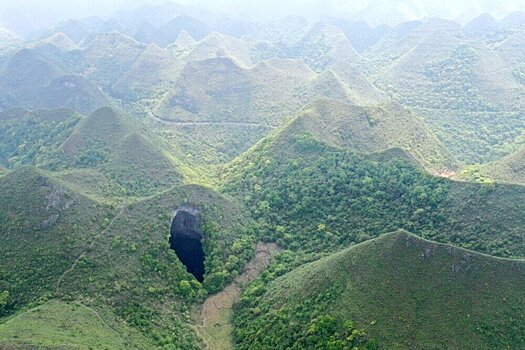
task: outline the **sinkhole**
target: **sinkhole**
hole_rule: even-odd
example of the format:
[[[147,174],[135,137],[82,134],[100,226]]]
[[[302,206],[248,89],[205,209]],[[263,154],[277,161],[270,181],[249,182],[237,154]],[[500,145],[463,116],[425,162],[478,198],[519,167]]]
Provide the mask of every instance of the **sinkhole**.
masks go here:
[[[188,272],[195,276],[198,281],[202,282],[204,278],[204,264],[205,256],[202,244],[202,233],[200,232],[197,211],[191,210],[179,209],[176,213],[171,226],[170,242],[170,246],[175,252],[179,259],[186,267]]]

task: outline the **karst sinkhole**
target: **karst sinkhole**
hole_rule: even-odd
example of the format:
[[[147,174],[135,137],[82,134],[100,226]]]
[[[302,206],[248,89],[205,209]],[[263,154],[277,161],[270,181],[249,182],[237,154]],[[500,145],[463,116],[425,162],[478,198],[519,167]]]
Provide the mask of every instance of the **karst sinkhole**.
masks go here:
[[[197,213],[192,210],[184,210],[177,210],[171,226],[170,245],[171,249],[173,249],[180,260],[186,267],[188,271],[199,281],[202,282],[204,278],[204,264],[205,256],[202,245],[202,234],[200,231]]]

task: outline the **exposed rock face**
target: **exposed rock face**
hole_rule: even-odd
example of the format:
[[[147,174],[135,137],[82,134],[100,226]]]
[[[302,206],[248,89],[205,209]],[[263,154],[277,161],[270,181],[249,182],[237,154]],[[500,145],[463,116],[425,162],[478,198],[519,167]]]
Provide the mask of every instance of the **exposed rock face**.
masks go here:
[[[202,234],[199,227],[198,211],[186,208],[183,208],[176,211],[171,228],[170,245],[175,251],[179,259],[186,267],[189,272],[194,275],[197,280],[202,282],[204,274],[204,260],[205,258],[201,240],[202,240]]]

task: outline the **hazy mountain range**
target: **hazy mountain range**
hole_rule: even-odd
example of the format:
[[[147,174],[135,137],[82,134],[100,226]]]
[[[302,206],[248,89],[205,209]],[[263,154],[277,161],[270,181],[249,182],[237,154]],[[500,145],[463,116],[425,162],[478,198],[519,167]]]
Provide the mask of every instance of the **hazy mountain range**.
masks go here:
[[[8,2],[2,2],[3,23],[0,29],[0,349],[92,349],[225,350],[310,349],[397,350],[416,349],[521,350],[525,348],[525,32],[525,15],[518,2],[409,1],[343,2],[205,2],[180,4],[125,2]]]

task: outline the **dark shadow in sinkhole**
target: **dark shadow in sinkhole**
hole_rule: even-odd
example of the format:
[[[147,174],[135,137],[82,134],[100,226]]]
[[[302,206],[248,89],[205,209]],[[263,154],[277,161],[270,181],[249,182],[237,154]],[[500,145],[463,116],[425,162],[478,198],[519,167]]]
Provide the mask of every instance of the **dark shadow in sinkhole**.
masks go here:
[[[202,234],[199,228],[198,218],[196,214],[189,211],[182,210],[178,210],[173,220],[171,228],[170,245],[171,249],[173,249],[181,262],[185,265],[188,271],[195,276],[198,281],[202,282],[204,278],[204,264],[205,256],[202,245]]]

